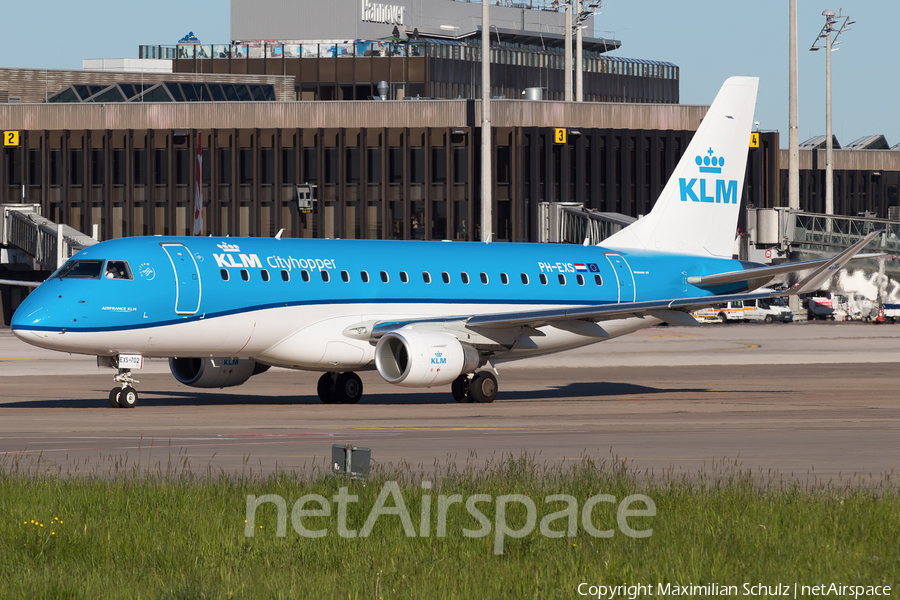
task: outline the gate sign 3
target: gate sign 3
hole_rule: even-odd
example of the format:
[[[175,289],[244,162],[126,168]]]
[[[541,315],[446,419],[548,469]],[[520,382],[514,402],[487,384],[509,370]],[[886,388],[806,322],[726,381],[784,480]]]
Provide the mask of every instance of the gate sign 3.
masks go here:
[[[557,144],[565,144],[567,136],[567,130],[564,128],[557,128],[553,130],[555,131],[554,138],[554,142]]]
[[[19,131],[4,131],[3,136],[4,146],[8,147],[13,146],[19,146]]]

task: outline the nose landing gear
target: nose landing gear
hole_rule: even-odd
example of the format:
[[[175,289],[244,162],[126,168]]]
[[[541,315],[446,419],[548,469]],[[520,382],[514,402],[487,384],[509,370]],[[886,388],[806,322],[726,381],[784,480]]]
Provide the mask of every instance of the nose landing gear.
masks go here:
[[[114,408],[133,408],[137,405],[138,399],[138,395],[133,385],[140,382],[131,376],[131,369],[118,368],[118,374],[112,379],[122,386],[113,388],[110,392],[109,397],[110,406]]]

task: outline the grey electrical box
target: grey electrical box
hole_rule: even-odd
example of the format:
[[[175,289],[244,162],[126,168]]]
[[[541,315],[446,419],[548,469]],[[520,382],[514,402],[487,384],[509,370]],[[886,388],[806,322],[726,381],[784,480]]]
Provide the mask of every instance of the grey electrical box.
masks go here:
[[[370,470],[371,454],[371,449],[353,446],[349,445],[332,445],[332,469],[334,474],[339,475],[348,475],[352,478],[366,478]]]
[[[295,185],[298,207],[301,213],[308,213],[313,210],[313,206],[316,200],[313,196],[313,191],[318,185],[306,183],[304,184]]]

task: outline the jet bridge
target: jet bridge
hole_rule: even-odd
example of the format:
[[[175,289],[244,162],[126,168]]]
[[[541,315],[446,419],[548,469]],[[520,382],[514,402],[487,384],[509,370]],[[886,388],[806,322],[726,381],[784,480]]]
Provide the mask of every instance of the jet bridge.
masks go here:
[[[23,254],[34,262],[35,268],[52,271],[77,252],[95,243],[95,239],[82,233],[67,225],[57,224],[40,215],[40,204],[2,204],[2,232],[0,232],[0,243],[5,251],[5,262],[23,262],[19,260],[9,260],[10,250],[15,254]]]
[[[596,245],[636,220],[634,217],[618,213],[601,212],[586,208],[579,202],[541,202],[539,206],[539,241],[543,243],[568,243],[581,244],[587,239],[589,244]]]

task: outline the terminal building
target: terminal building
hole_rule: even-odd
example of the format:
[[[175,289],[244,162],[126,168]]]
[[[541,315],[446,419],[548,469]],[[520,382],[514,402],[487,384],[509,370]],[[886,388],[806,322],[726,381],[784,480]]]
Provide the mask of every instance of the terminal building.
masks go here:
[[[31,205],[49,220],[104,239],[136,235],[189,235],[198,151],[206,235],[272,236],[282,229],[288,237],[480,240],[481,185],[481,4],[451,0],[334,1],[232,0],[232,41],[223,44],[185,43],[137,47],[138,59],[86,62],[84,71],[0,68],[0,130],[16,132],[16,143],[4,147],[0,170],[0,203]],[[679,104],[679,67],[669,62],[626,58],[629,47],[618,40],[593,37],[592,2],[574,19],[583,29],[583,102],[563,102],[565,20],[557,2],[490,0],[493,240],[546,242],[546,204],[558,204],[631,219],[648,213],[708,108]],[[835,214],[900,220],[900,151],[877,137],[835,152]],[[747,207],[772,208],[787,205],[787,157],[776,131],[763,131],[749,156],[741,202]],[[824,213],[824,150],[813,141],[801,151],[801,211]],[[7,286],[1,286],[6,321],[12,311]],[[298,203],[309,188],[315,200],[308,209]],[[8,278],[11,269],[10,260],[0,267],[0,278]],[[31,264],[43,271],[53,264]]]

